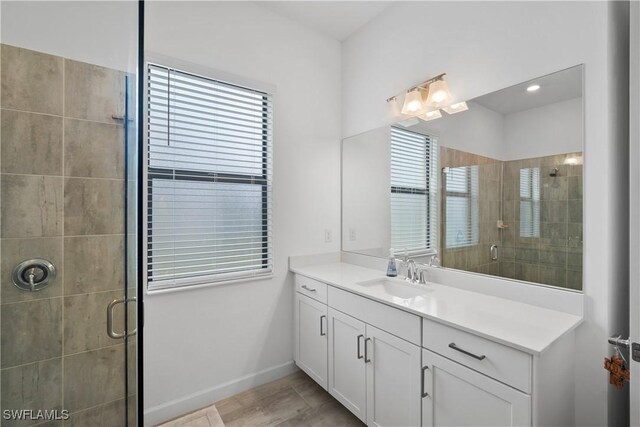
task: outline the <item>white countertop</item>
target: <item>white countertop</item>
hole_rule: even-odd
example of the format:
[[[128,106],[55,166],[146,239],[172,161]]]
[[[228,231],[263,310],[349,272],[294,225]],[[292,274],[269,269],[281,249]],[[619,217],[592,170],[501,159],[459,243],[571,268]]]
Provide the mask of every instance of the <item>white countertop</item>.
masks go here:
[[[291,271],[395,307],[422,317],[455,327],[522,351],[536,355],[541,353],[555,341],[579,325],[583,319],[578,316],[511,300],[439,284],[417,285],[410,286],[424,286],[425,294],[408,299],[397,298],[369,287],[358,285],[358,283],[386,277],[384,272],[342,262],[292,267]]]

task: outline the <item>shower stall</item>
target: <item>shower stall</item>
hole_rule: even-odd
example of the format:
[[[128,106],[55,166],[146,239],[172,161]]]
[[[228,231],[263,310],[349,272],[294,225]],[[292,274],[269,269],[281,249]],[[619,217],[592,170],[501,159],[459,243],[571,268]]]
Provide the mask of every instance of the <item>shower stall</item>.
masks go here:
[[[0,36],[0,214],[0,401],[2,426],[60,425],[69,426],[134,426],[138,424],[138,282],[137,211],[138,157],[137,112],[138,4],[134,2],[53,2],[2,2]]]

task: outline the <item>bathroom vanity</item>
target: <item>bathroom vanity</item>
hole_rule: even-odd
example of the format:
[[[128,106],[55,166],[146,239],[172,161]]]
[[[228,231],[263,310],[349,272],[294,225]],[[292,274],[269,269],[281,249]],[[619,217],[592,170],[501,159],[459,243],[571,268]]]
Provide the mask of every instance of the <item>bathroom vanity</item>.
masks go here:
[[[397,278],[386,278],[383,270],[334,260],[320,263],[301,262],[292,256],[289,269],[295,274],[295,363],[306,373],[367,425],[445,426],[566,426],[574,424],[573,386],[574,330],[582,320],[581,316],[509,299],[439,284],[414,285]]]

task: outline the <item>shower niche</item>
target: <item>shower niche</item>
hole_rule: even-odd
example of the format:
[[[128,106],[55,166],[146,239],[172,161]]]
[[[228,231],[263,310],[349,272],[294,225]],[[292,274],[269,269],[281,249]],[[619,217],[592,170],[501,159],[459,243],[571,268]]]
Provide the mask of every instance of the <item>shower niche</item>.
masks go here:
[[[481,96],[467,102],[468,110],[429,121],[405,117],[396,124],[351,137],[343,140],[342,161],[342,249],[346,251],[386,258],[391,247],[399,258],[404,254],[426,264],[436,255],[442,267],[574,290],[582,290],[583,233],[583,66],[577,66]]]

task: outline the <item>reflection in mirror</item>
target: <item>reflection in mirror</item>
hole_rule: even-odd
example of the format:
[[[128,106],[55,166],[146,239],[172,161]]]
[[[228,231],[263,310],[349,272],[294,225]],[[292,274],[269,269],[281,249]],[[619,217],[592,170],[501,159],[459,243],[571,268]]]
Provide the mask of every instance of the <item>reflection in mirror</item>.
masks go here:
[[[343,250],[386,258],[391,247],[399,257],[405,251],[418,262],[426,262],[431,254],[437,253],[443,267],[578,290],[582,290],[582,177],[583,154],[582,65],[476,98],[467,102],[468,110],[453,114],[442,113],[442,118],[428,121],[415,119],[346,139],[343,144]],[[526,90],[535,85],[539,86],[537,91]]]

